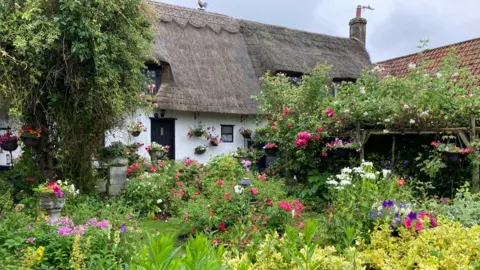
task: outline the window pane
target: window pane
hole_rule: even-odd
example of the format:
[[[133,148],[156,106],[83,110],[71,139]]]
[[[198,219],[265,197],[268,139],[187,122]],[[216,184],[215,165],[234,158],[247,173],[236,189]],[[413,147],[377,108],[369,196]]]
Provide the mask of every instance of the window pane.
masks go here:
[[[222,131],[220,132],[224,133],[233,134],[233,126],[222,126]]]
[[[222,137],[222,141],[225,142],[233,142],[233,135],[229,135],[223,134]]]

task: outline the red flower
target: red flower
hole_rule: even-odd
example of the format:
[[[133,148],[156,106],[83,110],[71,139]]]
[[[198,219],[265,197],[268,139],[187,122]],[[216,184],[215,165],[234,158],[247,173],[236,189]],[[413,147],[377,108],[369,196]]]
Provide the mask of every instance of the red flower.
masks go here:
[[[323,130],[320,126],[317,130],[318,133],[322,133],[323,131]]]
[[[266,177],[264,173],[262,173],[261,176],[261,181],[264,182],[265,182],[265,179]]]
[[[315,139],[316,141],[320,140],[320,135],[316,134],[318,135],[315,135]]]
[[[265,198],[267,199],[265,201],[268,206],[272,206],[273,205],[273,201],[269,198]]]
[[[293,205],[287,202],[283,201],[279,202],[279,207],[280,207],[286,211],[290,211],[293,210]]]
[[[289,108],[286,108],[284,111],[285,114],[288,115],[290,111]]]
[[[406,181],[404,179],[400,179],[398,180],[397,181],[397,186],[400,187],[406,184]]]
[[[221,222],[220,223],[218,227],[218,229],[222,231],[223,232],[227,231],[226,230],[226,227],[224,222],[223,221]]]
[[[228,193],[224,193],[224,198],[228,200],[231,200],[231,195]]]
[[[218,185],[223,186],[224,185],[224,181],[223,180],[219,180],[215,183]]]
[[[411,227],[412,220],[408,218],[407,218],[404,223],[404,224],[407,229]]]
[[[177,182],[177,186],[181,187],[185,185],[184,184],[183,182]]]
[[[292,129],[293,125],[292,123],[288,123],[287,125],[290,129],[291,127]]]
[[[31,177],[27,177],[26,180],[31,183],[32,183],[36,181],[36,179]]]

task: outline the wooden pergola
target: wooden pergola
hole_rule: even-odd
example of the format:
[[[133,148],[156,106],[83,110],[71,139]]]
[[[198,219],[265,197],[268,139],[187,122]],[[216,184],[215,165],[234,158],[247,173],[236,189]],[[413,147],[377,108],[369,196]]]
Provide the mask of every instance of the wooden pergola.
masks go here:
[[[365,146],[372,134],[373,135],[405,135],[410,134],[414,135],[431,134],[440,134],[444,133],[453,134],[457,134],[463,144],[469,147],[471,143],[477,141],[480,128],[476,126],[476,121],[472,118],[470,121],[470,127],[442,128],[420,129],[405,129],[399,130],[381,129],[362,129],[359,121],[356,123],[356,129],[351,131],[348,135],[357,138],[360,145],[360,159],[364,161],[365,155]],[[480,166],[474,163],[472,171],[472,189],[475,191],[479,191],[480,187]],[[392,143],[392,155],[394,155],[395,149],[395,138]]]

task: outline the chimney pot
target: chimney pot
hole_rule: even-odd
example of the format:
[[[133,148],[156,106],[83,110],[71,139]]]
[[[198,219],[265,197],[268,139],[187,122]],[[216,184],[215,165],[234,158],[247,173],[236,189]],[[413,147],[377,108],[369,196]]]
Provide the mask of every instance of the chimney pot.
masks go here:
[[[358,4],[356,12],[356,17],[350,20],[349,24],[350,26],[350,38],[359,40],[365,47],[366,41],[366,29],[367,21],[366,19],[361,17],[362,6]]]
[[[360,5],[357,6],[356,14],[356,18],[361,18],[362,6]]]

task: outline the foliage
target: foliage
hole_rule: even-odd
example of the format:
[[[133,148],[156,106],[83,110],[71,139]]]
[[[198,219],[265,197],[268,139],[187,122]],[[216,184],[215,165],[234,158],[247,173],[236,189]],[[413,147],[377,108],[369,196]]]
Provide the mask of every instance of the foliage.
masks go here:
[[[480,224],[480,193],[471,193],[467,185],[457,190],[455,197],[451,200],[447,198],[441,198],[436,200],[432,199],[429,200],[424,203],[424,206],[431,211],[436,213],[449,219],[460,223],[465,226],[472,226]]]
[[[115,1],[79,1],[75,0],[57,1],[25,1],[20,3],[10,0],[0,2],[0,35],[2,39],[0,46],[0,99],[6,101],[11,115],[23,124],[42,131],[40,146],[33,149],[33,157],[46,178],[52,179],[56,177],[73,179],[81,190],[93,190],[93,183],[91,158],[98,150],[100,142],[106,131],[111,129],[121,122],[121,116],[127,112],[134,111],[140,104],[138,96],[145,85],[142,70],[149,54],[152,37],[148,20],[148,4],[141,0]]]
[[[142,122],[140,121],[132,121],[128,127],[128,132],[131,133],[137,133],[146,132],[147,130],[144,126]]]
[[[112,159],[116,158],[123,157],[126,150],[125,145],[121,142],[114,142],[109,145],[110,146],[103,147],[100,151],[100,155],[101,159],[105,161],[109,161]]]
[[[330,201],[328,214],[325,221],[326,225],[323,229],[325,230],[325,242],[336,245],[339,249],[343,247],[351,245],[357,234],[368,239],[368,230],[373,227],[373,222],[371,218],[371,208],[374,203],[389,199],[398,199],[406,201],[410,201],[410,193],[407,186],[397,186],[396,178],[387,169],[380,172],[374,170],[372,162],[363,162],[360,167],[348,168],[342,169],[341,173],[332,178],[326,182],[329,186],[329,197]],[[353,237],[348,237],[348,229],[353,230]]]
[[[206,130],[205,125],[200,122],[199,123],[199,124],[194,126],[190,128],[188,133],[187,134],[190,138],[194,135],[198,137],[205,136],[207,135],[207,131]]]

